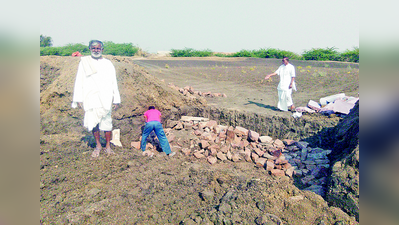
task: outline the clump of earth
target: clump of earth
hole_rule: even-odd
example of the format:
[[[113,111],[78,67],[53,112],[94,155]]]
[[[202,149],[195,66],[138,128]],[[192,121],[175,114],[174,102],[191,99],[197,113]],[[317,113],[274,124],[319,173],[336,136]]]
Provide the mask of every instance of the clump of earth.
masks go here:
[[[89,144],[92,134],[83,128],[83,110],[71,108],[74,80],[80,58],[76,57],[41,56],[40,114],[41,122],[40,151],[40,192],[41,224],[237,224],[357,224],[358,218],[358,133],[358,113],[344,118],[338,116],[306,115],[297,119],[292,118],[290,112],[280,112],[275,109],[277,79],[271,82],[261,81],[265,74],[276,68],[277,60],[207,59],[141,59],[130,57],[107,56],[115,65],[122,102],[121,107],[113,113],[114,128],[120,129],[122,147],[114,146],[115,155],[100,154],[99,158],[90,158],[93,147]],[[142,155],[140,151],[131,147],[129,143],[139,140],[144,122],[142,116],[149,105],[154,105],[162,112],[164,125],[170,120],[177,120],[183,115],[207,117],[225,125],[239,125],[276,138],[288,138],[308,141],[310,145],[333,150],[329,191],[326,198],[309,191],[299,190],[292,178],[271,176],[266,170],[247,162],[221,162],[211,165],[205,161],[181,153],[178,148],[173,148],[178,153],[171,159],[160,151],[150,158]],[[302,86],[305,90],[293,94],[297,105],[304,105],[310,98],[309,91],[317,84],[331,83],[323,92],[314,94],[317,99],[340,91],[354,96],[358,91],[358,66],[351,64],[309,64],[297,62],[310,73],[298,71],[306,81]],[[227,98],[213,98],[185,96],[170,87],[170,83],[181,87],[191,86],[200,91],[225,93]],[[182,131],[177,141],[190,142],[191,133]],[[342,192],[342,188],[351,192],[349,201]],[[345,77],[352,82],[342,82]],[[324,74],[334,74],[335,78],[328,76]]]

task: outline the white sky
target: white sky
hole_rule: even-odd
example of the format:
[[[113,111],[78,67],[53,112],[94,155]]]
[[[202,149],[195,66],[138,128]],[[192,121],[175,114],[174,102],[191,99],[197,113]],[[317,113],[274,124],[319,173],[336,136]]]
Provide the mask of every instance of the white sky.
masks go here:
[[[216,52],[235,52],[243,49],[250,50],[257,50],[261,48],[275,48],[299,53],[314,48],[336,47],[339,52],[359,46],[359,1],[345,0],[324,1],[316,0],[291,0],[281,1],[259,0],[148,0],[120,0],[116,1],[104,0],[87,0],[83,1],[73,0],[64,1],[42,0],[40,10],[40,34],[52,37],[54,46],[63,46],[69,43],[81,43],[87,45],[92,38],[117,43],[133,43],[144,50],[152,53],[174,49],[192,48],[198,50],[209,49]]]

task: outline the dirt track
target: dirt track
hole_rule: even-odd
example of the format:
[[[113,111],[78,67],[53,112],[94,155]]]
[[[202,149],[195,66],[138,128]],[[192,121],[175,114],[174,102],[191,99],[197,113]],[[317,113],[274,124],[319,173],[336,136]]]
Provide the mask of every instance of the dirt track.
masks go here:
[[[299,190],[288,177],[278,178],[272,177],[262,168],[256,168],[253,164],[246,162],[233,163],[229,162],[221,163],[211,166],[206,161],[183,155],[175,148],[178,153],[174,158],[169,159],[162,153],[158,153],[152,158],[143,157],[139,151],[131,148],[129,143],[138,139],[141,122],[140,116],[149,102],[154,102],[165,110],[181,110],[187,105],[198,107],[205,106],[205,101],[186,99],[166,86],[170,82],[182,87],[191,85],[195,90],[226,93],[227,98],[214,98],[205,100],[216,107],[288,117],[290,113],[277,112],[275,108],[278,78],[270,82],[263,82],[265,73],[273,72],[281,62],[277,60],[249,59],[138,59],[127,57],[109,57],[116,66],[123,105],[114,115],[115,126],[121,129],[123,148],[114,147],[116,155],[108,157],[103,155],[94,160],[89,157],[92,149],[85,140],[92,135],[82,127],[83,114],[80,110],[70,108],[73,83],[79,59],[71,57],[41,57],[42,77],[41,89],[40,186],[40,219],[43,224],[264,224],[277,224],[276,216],[286,224],[349,224],[353,219],[336,207],[331,207],[319,196],[311,192]],[[306,104],[309,99],[317,100],[327,95],[342,92],[352,96],[358,93],[358,70],[355,65],[345,64],[323,63],[318,67],[310,63],[293,62],[294,65],[302,65],[303,69],[297,70],[298,92],[294,94],[294,100],[298,106]],[[176,142],[184,143],[190,141],[190,134],[182,130]],[[134,64],[143,65],[147,70],[138,67]]]

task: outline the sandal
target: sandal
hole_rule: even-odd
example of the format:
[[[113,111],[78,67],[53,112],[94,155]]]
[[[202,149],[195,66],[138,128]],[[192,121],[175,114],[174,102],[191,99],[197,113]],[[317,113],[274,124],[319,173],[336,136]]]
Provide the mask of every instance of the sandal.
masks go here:
[[[106,154],[107,153],[109,156],[111,154],[115,154],[115,152],[110,148],[108,148],[104,150]]]
[[[97,148],[92,152],[91,157],[95,158],[99,156],[101,149],[102,148]]]

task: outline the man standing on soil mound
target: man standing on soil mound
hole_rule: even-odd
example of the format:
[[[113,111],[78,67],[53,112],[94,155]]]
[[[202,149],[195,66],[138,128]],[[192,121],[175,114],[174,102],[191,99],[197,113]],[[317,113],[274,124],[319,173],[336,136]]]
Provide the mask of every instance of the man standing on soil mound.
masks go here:
[[[112,103],[116,104],[115,111],[119,106],[121,100],[117,84],[115,68],[109,60],[102,57],[103,47],[103,42],[96,40],[92,40],[89,44],[89,48],[91,52],[91,56],[82,57],[79,64],[75,82],[72,107],[75,108],[78,106],[84,109],[85,113],[84,118],[84,126],[90,131],[92,131],[96,141],[96,147],[91,156],[94,157],[98,157],[101,151],[100,134],[100,130],[104,131],[105,135],[106,143],[105,153],[110,154],[114,154],[114,153],[110,146],[110,142],[112,133],[112,120],[111,115],[112,107]]]
[[[293,65],[289,63],[289,61],[288,57],[284,57],[282,61],[283,64],[273,73],[270,74],[265,77],[266,80],[275,75],[279,75],[280,77],[280,81],[278,87],[277,86],[279,99],[277,106],[280,110],[284,111],[288,111],[288,106],[292,112],[295,108],[292,98],[292,90],[296,91],[295,80],[295,69]]]

